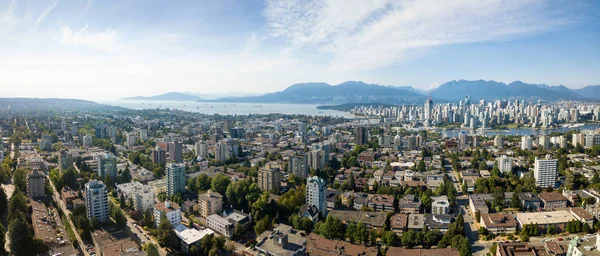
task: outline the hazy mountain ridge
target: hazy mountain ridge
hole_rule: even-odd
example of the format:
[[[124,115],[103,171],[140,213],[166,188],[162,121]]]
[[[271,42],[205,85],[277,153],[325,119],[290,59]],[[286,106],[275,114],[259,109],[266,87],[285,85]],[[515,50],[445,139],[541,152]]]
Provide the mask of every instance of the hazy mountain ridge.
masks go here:
[[[369,103],[410,104],[423,102],[426,98],[424,95],[411,91],[391,86],[385,86],[374,84],[369,84],[359,81],[349,81],[336,85],[332,85],[325,83],[302,83],[292,85],[280,92],[269,93],[259,96],[250,97],[222,98],[215,100],[220,102],[271,103],[313,104],[333,104],[356,103]]]
[[[149,97],[130,97],[123,100],[202,101],[219,102],[254,103],[277,103],[334,105],[354,103],[409,104],[422,104],[429,94],[437,102],[458,101],[471,94],[472,100],[481,100],[512,99],[517,98],[531,100],[543,100],[547,101],[566,100],[593,100],[600,101],[600,85],[586,87],[579,89],[570,89],[564,86],[551,86],[543,84],[529,84],[518,80],[508,84],[496,81],[474,80],[453,80],[429,91],[414,88],[410,86],[395,86],[370,84],[359,81],[349,81],[336,85],[319,82],[301,83],[291,85],[282,91],[252,96],[236,96],[240,95],[249,95],[242,93],[222,93],[229,96],[215,98],[220,94],[206,94],[173,92]],[[208,97],[198,97],[204,94]]]
[[[145,97],[147,96],[140,96],[124,98],[120,99],[122,100],[135,100],[156,101],[196,101],[201,100],[203,99],[198,96],[186,93],[176,92],[170,92],[164,94]]]
[[[509,84],[493,81],[475,80],[477,81],[459,80],[454,80],[443,84],[428,93],[434,97],[451,101],[457,101],[462,99],[466,96],[471,95],[472,100],[486,99],[485,100],[505,99],[520,98],[524,99],[553,101],[560,100],[583,100],[587,99],[575,91],[563,86],[550,86],[543,84],[530,84],[519,81],[515,81]]]

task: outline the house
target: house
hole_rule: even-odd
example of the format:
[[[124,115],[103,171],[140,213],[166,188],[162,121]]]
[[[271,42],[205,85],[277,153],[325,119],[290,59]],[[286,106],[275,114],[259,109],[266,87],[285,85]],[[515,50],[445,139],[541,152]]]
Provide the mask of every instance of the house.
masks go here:
[[[407,228],[408,230],[412,230],[417,231],[423,229],[423,228],[425,224],[425,215],[423,214],[410,214],[408,217],[408,221]]]
[[[414,195],[406,195],[405,197],[401,198],[398,200],[398,204],[399,212],[405,214],[416,214],[420,213],[421,209],[421,203],[419,198]]]
[[[538,196],[542,202],[543,204],[543,208],[546,210],[554,209],[559,208],[563,208],[567,207],[568,201],[566,197],[559,193],[555,192],[543,192],[545,193],[540,193]]]
[[[544,247],[546,251],[549,255],[556,256],[565,256],[566,254],[566,252],[564,248],[559,243],[552,241],[548,242],[546,242],[544,243]]]
[[[438,229],[441,233],[445,233],[449,228],[451,223],[455,221],[455,216],[452,214],[426,214],[424,219],[424,223],[427,228],[431,230]]]
[[[299,215],[302,217],[305,217],[309,219],[315,223],[318,221],[319,217],[319,212],[316,206],[312,205],[304,204],[300,209]]]
[[[510,215],[506,213],[494,213],[492,214],[481,214],[480,220],[481,226],[485,228],[490,232],[495,235],[507,234],[516,232],[517,226],[517,221]]]

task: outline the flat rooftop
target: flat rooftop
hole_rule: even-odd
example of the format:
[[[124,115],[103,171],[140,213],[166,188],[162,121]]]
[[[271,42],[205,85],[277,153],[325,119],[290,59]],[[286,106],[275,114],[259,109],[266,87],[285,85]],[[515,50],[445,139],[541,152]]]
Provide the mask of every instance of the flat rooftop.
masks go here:
[[[565,223],[576,219],[570,212],[563,210],[558,211],[544,212],[518,213],[517,214],[517,219],[522,225],[531,224],[536,224],[540,225],[545,224],[554,224]]]

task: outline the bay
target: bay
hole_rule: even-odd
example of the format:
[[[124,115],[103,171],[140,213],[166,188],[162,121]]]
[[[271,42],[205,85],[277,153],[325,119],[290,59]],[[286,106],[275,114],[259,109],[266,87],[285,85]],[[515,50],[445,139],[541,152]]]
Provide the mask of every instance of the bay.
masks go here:
[[[238,103],[216,102],[190,102],[168,101],[149,101],[127,100],[114,100],[112,101],[99,101],[98,103],[140,110],[141,109],[154,109],[158,108],[163,109],[175,109],[192,112],[196,112],[210,115],[214,114],[229,115],[267,114],[279,113],[280,114],[289,114],[319,116],[327,116],[353,118],[351,114],[346,112],[333,110],[317,109],[318,105],[304,104],[277,104],[255,103]]]

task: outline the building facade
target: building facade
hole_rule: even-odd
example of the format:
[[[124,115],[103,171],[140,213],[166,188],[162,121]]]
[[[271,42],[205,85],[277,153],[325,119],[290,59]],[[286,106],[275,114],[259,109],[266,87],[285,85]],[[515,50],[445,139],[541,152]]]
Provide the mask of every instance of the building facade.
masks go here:
[[[105,222],[109,220],[108,192],[106,185],[101,181],[94,180],[90,180],[85,186],[85,200],[86,206],[87,216],[91,221],[94,217],[98,222]]]
[[[554,187],[556,182],[557,176],[557,159],[543,159],[535,158],[534,178],[536,182],[536,186],[544,188],[550,187]]]
[[[326,190],[326,186],[325,181],[321,178],[317,176],[314,176],[307,179],[306,194],[306,203],[309,205],[314,205],[321,212],[322,216],[327,216],[327,211]]]
[[[185,191],[186,180],[185,175],[185,165],[178,163],[170,163],[166,165],[167,187],[167,195],[170,196],[174,195],[178,193],[181,193]]]

